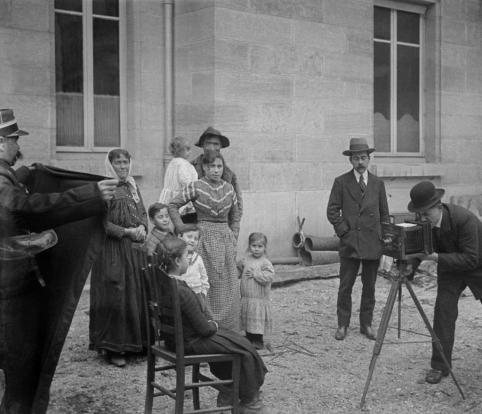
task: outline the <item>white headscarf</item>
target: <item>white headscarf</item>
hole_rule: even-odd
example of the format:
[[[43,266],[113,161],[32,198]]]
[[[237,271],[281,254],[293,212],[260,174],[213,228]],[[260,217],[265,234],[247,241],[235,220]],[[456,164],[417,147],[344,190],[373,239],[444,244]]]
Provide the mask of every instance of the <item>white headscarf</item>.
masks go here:
[[[135,180],[131,175],[132,163],[132,159],[130,159],[129,166],[129,170],[128,175],[125,181],[127,183],[132,195],[135,202],[138,203],[140,200],[137,190],[137,186]],[[109,154],[114,150],[116,150],[120,148],[115,148],[110,150],[106,155],[105,161],[105,165],[106,177],[116,178],[120,179],[112,165],[109,159]]]

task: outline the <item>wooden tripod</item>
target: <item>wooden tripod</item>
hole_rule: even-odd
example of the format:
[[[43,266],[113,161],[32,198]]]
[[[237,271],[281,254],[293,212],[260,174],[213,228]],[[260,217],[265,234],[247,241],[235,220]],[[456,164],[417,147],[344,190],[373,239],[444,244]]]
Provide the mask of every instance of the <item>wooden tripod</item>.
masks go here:
[[[380,354],[390,319],[397,295],[399,304],[398,309],[398,337],[400,338],[401,302],[401,296],[402,286],[404,283],[416,307],[424,322],[426,327],[430,334],[433,342],[443,359],[444,363],[448,370],[463,399],[465,399],[463,392],[455,377],[449,364],[445,356],[440,340],[436,335],[417,297],[410,282],[405,275],[407,266],[407,261],[403,260],[397,260],[397,266],[399,271],[397,276],[394,277],[382,316],[378,330],[377,337],[373,350],[372,356],[369,367],[369,372],[366,381],[361,401],[360,408],[364,408],[366,395],[368,391],[369,385],[374,372],[376,361]]]

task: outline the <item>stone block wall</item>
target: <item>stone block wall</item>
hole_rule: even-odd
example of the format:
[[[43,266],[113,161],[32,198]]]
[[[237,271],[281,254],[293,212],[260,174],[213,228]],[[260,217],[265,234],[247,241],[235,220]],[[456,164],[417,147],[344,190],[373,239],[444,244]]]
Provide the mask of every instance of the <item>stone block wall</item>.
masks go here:
[[[51,100],[55,81],[51,58],[53,35],[50,29],[51,18],[50,13],[52,9],[46,3],[24,0],[2,2],[2,10],[0,14],[0,91],[2,108],[7,107],[13,108],[20,127],[31,132],[31,136],[22,138],[22,150],[26,160],[32,160],[47,163],[53,154],[52,139],[55,103]]]
[[[441,74],[442,78],[441,93],[441,161],[444,166],[444,175],[443,184],[447,187],[449,194],[457,195],[464,194],[481,194],[482,169],[480,161],[482,150],[482,41],[482,2],[475,0],[442,0],[441,30]]]
[[[334,232],[324,216],[333,179],[351,167],[341,152],[347,147],[350,135],[372,136],[373,88],[373,0],[303,0],[293,1],[271,0],[188,1],[178,0],[177,5],[176,132],[187,135],[194,141],[208,125],[213,125],[231,138],[232,146],[223,152],[229,164],[239,176],[247,203],[241,229],[240,243],[243,247],[249,231],[265,231],[272,242],[272,256],[292,256],[291,237],[296,230],[296,216],[306,217],[305,231],[316,235],[329,236]],[[443,0],[431,8],[427,18],[426,41],[430,48],[425,59],[427,74],[425,78],[426,120],[426,158],[373,158],[372,170],[385,179],[391,211],[405,212],[410,188],[421,179],[428,179],[447,189],[447,202],[452,194],[480,194],[482,141],[479,135],[482,125],[482,105],[481,45],[482,33],[481,2],[476,0]]]
[[[253,231],[264,231],[271,242],[271,256],[292,256],[294,252],[291,247],[291,237],[297,229],[296,216],[306,217],[306,230],[313,234],[324,235],[334,233],[325,218],[326,205],[333,178],[349,168],[348,160],[340,154],[347,147],[349,135],[359,134],[369,136],[372,128],[372,2],[355,0],[341,2],[304,0],[300,1],[182,1],[177,2],[176,33],[177,74],[176,85],[176,132],[197,139],[201,131],[211,124],[231,138],[232,146],[223,152],[229,164],[239,176],[244,193],[245,208],[240,237],[240,250],[244,250],[248,234]],[[202,49],[201,58],[193,51]]]
[[[244,250],[248,233],[262,230],[269,237],[271,256],[292,256],[291,237],[297,229],[296,216],[306,217],[305,231],[315,235],[328,236],[334,233],[325,218],[326,205],[333,179],[350,168],[347,158],[341,155],[352,135],[364,135],[371,139],[373,127],[373,0],[175,0],[175,134],[188,136],[193,143],[207,126],[212,125],[227,135],[233,144],[223,154],[240,179],[246,205],[240,238],[240,251]],[[385,179],[390,207],[395,212],[405,211],[410,187],[422,179],[430,179],[447,190],[447,202],[453,197],[482,194],[481,140],[482,120],[482,8],[480,0],[442,0],[430,9],[426,41],[438,51],[427,57],[426,94],[426,128],[428,132],[425,159],[386,159],[375,155],[372,161],[373,171]],[[26,164],[36,161],[55,164],[67,168],[102,173],[104,153],[58,153],[55,146],[54,2],[16,0],[3,2],[0,18],[0,87],[3,107],[13,107],[21,126],[31,132],[31,137],[21,138]],[[161,2],[128,0],[126,4],[127,20],[125,45],[126,61],[127,134],[124,145],[134,154],[134,170],[147,205],[156,200],[161,189],[168,137],[164,136],[164,82],[163,14]]]

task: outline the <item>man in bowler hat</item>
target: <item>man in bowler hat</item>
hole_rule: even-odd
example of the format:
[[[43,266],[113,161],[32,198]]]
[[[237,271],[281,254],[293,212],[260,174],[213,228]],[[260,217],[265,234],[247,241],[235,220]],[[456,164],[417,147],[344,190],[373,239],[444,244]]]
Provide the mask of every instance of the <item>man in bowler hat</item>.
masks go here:
[[[39,395],[39,389],[49,388],[51,378],[44,372],[42,344],[47,342],[45,330],[46,318],[50,318],[43,307],[44,281],[40,276],[35,257],[15,245],[16,236],[23,235],[33,237],[32,231],[42,231],[94,215],[102,215],[105,210],[105,201],[113,197],[118,180],[105,180],[87,184],[59,193],[29,193],[20,181],[17,173],[12,167],[21,156],[19,142],[19,137],[29,134],[19,128],[12,109],[0,109],[0,319],[0,414],[44,414],[49,395]],[[46,386],[39,386],[47,382]]]
[[[220,152],[221,148],[229,147],[230,143],[229,139],[219,131],[210,126],[204,131],[195,145],[203,149],[203,151],[209,150],[213,150]],[[237,197],[239,214],[242,216],[243,207],[241,190],[235,173],[225,164],[221,178],[231,184],[233,187]],[[204,175],[204,171],[202,167],[202,163],[204,155],[204,152],[191,162],[198,173],[198,177],[200,178]]]
[[[381,233],[381,222],[389,222],[389,213],[385,187],[383,181],[368,171],[370,155],[375,149],[369,147],[365,138],[352,138],[348,150],[344,151],[343,155],[348,156],[353,169],[335,179],[331,192],[327,208],[327,217],[340,240],[339,254],[340,258],[340,281],[337,302],[337,310],[338,328],[335,334],[337,340],[345,339],[350,322],[352,306],[351,292],[361,263],[362,267],[361,279],[363,284],[359,318],[360,324],[360,332],[373,341],[376,337],[372,325],[373,313],[375,302],[375,285],[380,258],[382,254]]]
[[[435,305],[433,326],[435,333],[440,340],[447,361],[451,365],[456,320],[458,315],[458,301],[461,293],[468,286],[471,290],[476,300],[482,300],[482,223],[473,213],[460,206],[442,203],[441,199],[445,191],[434,186],[430,181],[423,181],[411,188],[408,210],[416,213],[423,219],[430,220],[432,227],[434,253],[427,255],[420,254],[414,267],[419,264],[421,260],[432,260],[437,262],[437,293]],[[449,374],[442,357],[436,347],[432,346],[431,368],[426,375],[426,382],[434,384],[439,383],[441,379]]]

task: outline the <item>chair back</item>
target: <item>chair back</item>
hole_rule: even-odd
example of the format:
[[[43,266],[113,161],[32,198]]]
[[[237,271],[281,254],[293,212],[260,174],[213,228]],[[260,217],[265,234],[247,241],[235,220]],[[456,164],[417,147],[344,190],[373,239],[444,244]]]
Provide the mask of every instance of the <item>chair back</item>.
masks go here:
[[[184,358],[184,342],[180,302],[177,287],[177,280],[168,276],[164,270],[160,268],[156,255],[148,257],[148,263],[144,268],[142,273],[143,279],[143,288],[148,319],[148,338],[150,344],[156,343],[160,347],[163,341],[168,348],[175,346],[175,350],[178,362]]]

